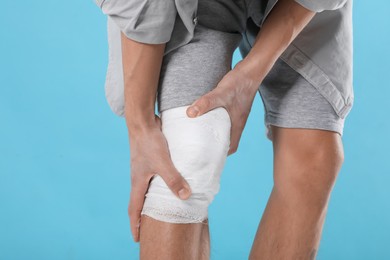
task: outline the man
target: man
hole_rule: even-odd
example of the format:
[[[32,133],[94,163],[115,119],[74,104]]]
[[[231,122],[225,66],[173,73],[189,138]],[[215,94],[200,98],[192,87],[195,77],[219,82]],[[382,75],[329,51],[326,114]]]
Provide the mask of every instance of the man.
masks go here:
[[[217,107],[226,107],[232,120],[231,142],[229,155],[237,151],[239,141],[257,91],[262,95],[266,113],[267,137],[273,142],[274,156],[274,186],[260,223],[250,254],[250,259],[314,259],[318,249],[331,191],[344,160],[343,148],[341,138],[344,120],[353,105],[352,74],[351,1],[274,0],[264,2],[265,10],[260,24],[248,23],[247,40],[241,44],[240,50],[244,57],[220,82],[215,89],[194,102],[187,112],[188,117],[199,116]],[[132,159],[132,185],[129,212],[134,240],[139,241],[141,211],[148,184],[154,173],[158,172],[170,188],[179,198],[186,199],[191,195],[188,185],[172,163],[160,129],[160,121],[154,114],[154,103],[159,70],[164,52],[172,46],[164,40],[148,41],[135,33],[131,39],[126,28],[122,27],[122,41],[125,94],[124,112],[128,128],[132,154],[139,154]],[[175,225],[155,222],[144,216],[141,227],[141,259],[208,259],[209,246],[203,225]],[[275,81],[291,68],[298,74],[283,82]],[[272,88],[283,83],[285,88]]]

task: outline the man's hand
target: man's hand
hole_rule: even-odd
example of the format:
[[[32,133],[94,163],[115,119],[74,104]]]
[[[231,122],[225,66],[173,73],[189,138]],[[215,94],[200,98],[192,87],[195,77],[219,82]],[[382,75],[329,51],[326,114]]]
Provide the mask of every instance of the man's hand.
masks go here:
[[[173,193],[181,199],[188,199],[191,193],[190,186],[181,175],[175,167],[171,159],[166,139],[161,130],[161,119],[155,114],[155,125],[141,131],[133,132],[129,132],[131,160],[131,188],[130,201],[128,209],[128,213],[130,218],[131,231],[135,242],[139,242],[139,228],[142,210],[146,193],[149,186],[149,183],[152,177],[157,174],[161,176]]]
[[[217,107],[224,107],[228,112],[230,116],[232,125],[231,132],[230,147],[228,153],[230,155],[236,152],[244,128],[251,109],[254,98],[259,86],[259,82],[251,79],[241,67],[239,62],[236,66],[225,75],[215,88],[195,101],[187,110],[187,116],[192,117],[199,116]]]

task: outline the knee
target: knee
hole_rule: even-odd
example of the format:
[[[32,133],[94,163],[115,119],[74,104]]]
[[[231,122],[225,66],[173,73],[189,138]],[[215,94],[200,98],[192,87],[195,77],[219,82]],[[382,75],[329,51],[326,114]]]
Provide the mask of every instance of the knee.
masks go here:
[[[211,111],[197,118],[189,118],[186,114],[186,110],[187,106],[183,106],[163,111],[161,116],[162,126],[162,130],[166,138],[173,164],[191,186],[192,194],[188,200],[180,200],[171,192],[160,176],[156,175],[151,182],[146,196],[143,213],[152,217],[166,222],[177,223],[192,223],[201,222],[207,219],[207,215],[208,207],[219,190],[220,184],[220,176],[224,166],[230,142],[230,119],[227,111],[223,108],[219,108]]]

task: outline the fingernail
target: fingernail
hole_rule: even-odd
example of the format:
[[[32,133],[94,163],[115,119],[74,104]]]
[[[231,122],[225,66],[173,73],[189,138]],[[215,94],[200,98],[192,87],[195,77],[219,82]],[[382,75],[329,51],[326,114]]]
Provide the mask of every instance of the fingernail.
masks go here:
[[[178,193],[180,198],[183,199],[187,199],[190,195],[190,191],[188,189],[184,188],[182,188]]]
[[[199,112],[199,108],[196,106],[192,106],[194,107],[190,107],[188,113],[189,111],[190,116],[194,116],[193,117],[197,116]]]

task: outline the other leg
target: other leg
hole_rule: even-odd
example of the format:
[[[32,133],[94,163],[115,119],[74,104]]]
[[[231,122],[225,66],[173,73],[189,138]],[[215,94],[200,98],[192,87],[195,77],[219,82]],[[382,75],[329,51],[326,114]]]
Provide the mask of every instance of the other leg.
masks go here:
[[[317,252],[331,192],[344,159],[343,145],[339,134],[332,131],[313,129],[284,128],[271,125],[273,136],[274,162],[274,186],[257,231],[250,255],[250,259],[315,259]]]

